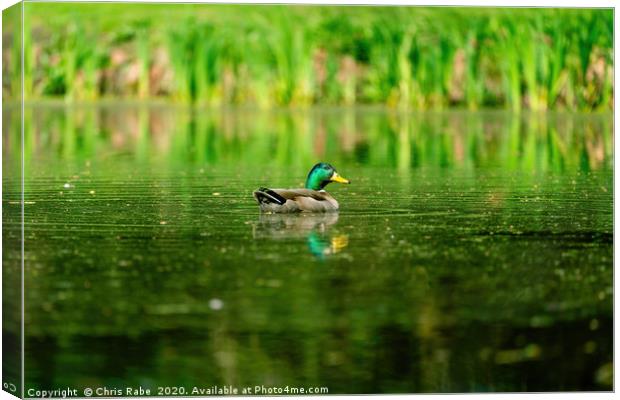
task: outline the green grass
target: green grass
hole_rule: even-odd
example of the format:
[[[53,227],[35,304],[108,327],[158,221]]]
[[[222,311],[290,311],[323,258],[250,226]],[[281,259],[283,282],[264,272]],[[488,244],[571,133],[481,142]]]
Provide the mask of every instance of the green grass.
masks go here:
[[[613,19],[612,10],[573,9],[279,6],[220,5],[27,3],[26,12],[25,91],[28,99],[59,97],[71,102],[113,98],[160,99],[209,106],[238,104],[264,107],[322,105],[384,104],[405,109],[477,108],[599,110],[613,108]],[[19,69],[14,66],[17,53],[13,51],[4,72],[8,78],[3,89],[6,96],[17,98]],[[9,21],[4,31],[12,29]]]

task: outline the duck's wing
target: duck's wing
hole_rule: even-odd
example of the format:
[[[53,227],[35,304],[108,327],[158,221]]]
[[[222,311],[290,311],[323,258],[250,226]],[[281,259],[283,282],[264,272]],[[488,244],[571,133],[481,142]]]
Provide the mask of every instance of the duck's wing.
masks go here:
[[[308,189],[273,189],[273,191],[283,198],[287,199],[287,203],[296,206],[294,207],[300,211],[319,212],[338,210],[338,202],[328,193],[324,191],[319,191]]]
[[[300,198],[311,198],[318,201],[326,201],[332,198],[327,192],[323,191],[319,191],[308,189],[272,189],[270,190],[279,196],[284,199],[291,200],[296,200]]]
[[[256,191],[252,193],[259,204],[273,204],[282,205],[286,203],[287,199],[282,196],[275,191],[267,188],[261,187]]]

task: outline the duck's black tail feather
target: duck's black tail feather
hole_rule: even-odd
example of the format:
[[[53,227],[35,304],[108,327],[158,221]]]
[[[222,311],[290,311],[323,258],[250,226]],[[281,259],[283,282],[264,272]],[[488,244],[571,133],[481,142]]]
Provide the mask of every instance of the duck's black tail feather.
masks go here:
[[[272,190],[267,188],[262,187],[254,192],[254,196],[259,203],[273,203],[281,205],[285,204],[287,200],[276,192]]]

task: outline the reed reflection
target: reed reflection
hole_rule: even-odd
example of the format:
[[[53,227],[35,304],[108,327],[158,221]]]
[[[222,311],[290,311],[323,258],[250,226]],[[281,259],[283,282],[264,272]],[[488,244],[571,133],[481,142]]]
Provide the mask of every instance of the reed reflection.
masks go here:
[[[403,175],[412,168],[443,168],[467,170],[491,167],[517,171],[560,172],[577,169],[585,172],[612,167],[612,120],[606,115],[575,116],[540,114],[524,114],[519,116],[503,113],[399,113],[376,109],[363,110],[344,109],[337,112],[321,110],[281,112],[227,111],[215,112],[182,108],[110,107],[69,108],[32,107],[26,110],[27,118],[25,151],[30,160],[52,156],[63,162],[91,160],[100,156],[121,154],[131,157],[140,165],[160,164],[164,166],[187,165],[253,165],[266,162],[274,166],[302,167],[323,158],[339,164],[395,168]],[[4,110],[12,137],[19,137],[19,110]],[[15,140],[5,140],[6,151],[20,152]]]

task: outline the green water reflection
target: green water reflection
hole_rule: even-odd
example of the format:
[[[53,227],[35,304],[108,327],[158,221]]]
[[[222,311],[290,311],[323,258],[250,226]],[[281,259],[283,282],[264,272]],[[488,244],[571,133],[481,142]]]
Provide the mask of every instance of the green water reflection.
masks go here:
[[[316,109],[293,111],[209,110],[119,105],[96,107],[31,107],[26,109],[26,364],[26,387],[40,388],[145,385],[327,386],[331,393],[365,393],[484,391],[611,390],[612,359],[612,115],[465,113],[403,114],[376,109]],[[259,186],[300,187],[310,166],[321,159],[330,162],[355,183],[330,189],[341,205],[341,213],[331,215],[260,215],[250,193]],[[19,114],[5,108],[4,154],[18,153]],[[10,212],[20,205],[13,200],[17,187],[5,172],[3,207]],[[9,238],[19,234],[19,221],[4,219],[3,235]],[[14,259],[16,249],[5,249],[7,267]]]

